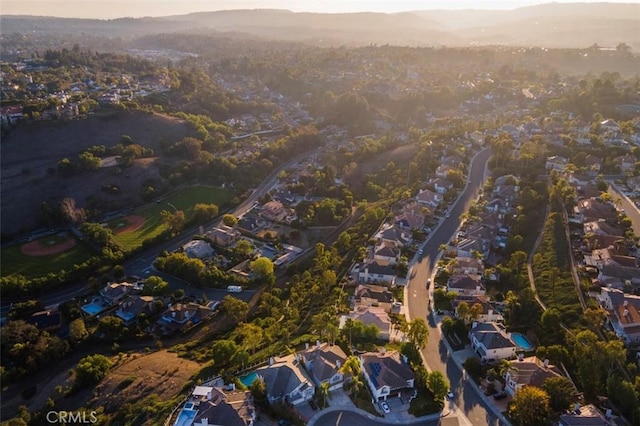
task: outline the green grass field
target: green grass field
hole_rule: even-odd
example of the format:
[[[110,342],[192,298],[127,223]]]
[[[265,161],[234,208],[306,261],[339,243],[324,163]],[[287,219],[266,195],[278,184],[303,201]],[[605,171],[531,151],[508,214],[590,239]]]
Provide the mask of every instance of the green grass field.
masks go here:
[[[125,250],[130,250],[139,247],[146,240],[155,237],[164,231],[166,227],[161,218],[161,211],[166,210],[172,213],[175,209],[184,211],[186,220],[190,220],[193,214],[193,208],[195,204],[202,203],[209,204],[213,203],[221,207],[227,204],[231,197],[230,192],[217,188],[200,186],[196,186],[182,190],[171,195],[159,203],[148,204],[132,213],[146,218],[143,226],[137,230],[132,232],[128,232],[114,236],[114,240]],[[113,222],[114,226],[122,219],[115,219]]]
[[[18,245],[5,248],[0,251],[0,260],[2,267],[2,275],[7,276],[15,274],[21,274],[28,278],[44,276],[50,273],[56,273],[62,270],[70,271],[74,264],[83,263],[92,256],[96,254],[90,246],[80,241],[76,240],[76,245],[69,250],[59,254],[44,256],[25,256],[20,250],[21,245]],[[61,237],[52,236],[41,240],[43,245],[48,245],[47,242],[53,239],[55,240]]]

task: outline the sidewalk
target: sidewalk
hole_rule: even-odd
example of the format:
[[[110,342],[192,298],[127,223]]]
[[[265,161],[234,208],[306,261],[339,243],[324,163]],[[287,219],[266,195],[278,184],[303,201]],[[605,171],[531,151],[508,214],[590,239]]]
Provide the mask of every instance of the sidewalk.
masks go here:
[[[324,414],[337,411],[347,411],[355,413],[372,421],[373,422],[385,424],[395,425],[399,424],[397,420],[395,421],[386,419],[383,417],[377,417],[363,410],[357,408],[335,407],[330,407],[317,413],[308,421],[307,426],[314,426],[317,420]],[[421,417],[416,417],[410,416],[411,418],[407,417],[403,419],[401,424],[419,424],[426,421],[438,420],[441,417],[439,413],[434,414]]]

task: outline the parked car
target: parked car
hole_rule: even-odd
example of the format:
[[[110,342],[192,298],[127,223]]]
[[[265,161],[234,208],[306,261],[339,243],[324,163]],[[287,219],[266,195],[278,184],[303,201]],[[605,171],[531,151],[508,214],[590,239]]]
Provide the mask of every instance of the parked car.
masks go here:
[[[453,399],[454,397],[454,395],[452,391],[450,390],[448,390],[446,395],[448,399]]]
[[[382,401],[380,404],[380,406],[384,413],[386,414],[390,413],[390,409],[386,401]]]
[[[423,253],[423,249],[420,249],[416,252],[420,255],[424,254]]]
[[[426,286],[427,289],[429,289],[431,284],[431,279],[429,279],[431,278],[427,279]]]
[[[494,399],[497,400],[501,400],[507,397],[508,396],[504,393],[497,393],[494,395]]]

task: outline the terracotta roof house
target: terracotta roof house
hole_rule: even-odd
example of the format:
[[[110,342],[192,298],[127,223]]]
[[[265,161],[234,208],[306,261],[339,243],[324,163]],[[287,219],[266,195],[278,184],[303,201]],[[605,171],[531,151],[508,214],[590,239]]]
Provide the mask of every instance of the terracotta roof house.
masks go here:
[[[214,228],[206,233],[206,237],[210,239],[213,244],[223,247],[227,247],[233,244],[240,238],[241,234],[240,232],[230,227],[223,225]]]
[[[505,329],[499,323],[479,323],[474,326],[469,333],[472,348],[476,354],[480,357],[483,362],[514,358],[516,354],[517,347],[511,338],[510,333],[506,333]]]
[[[321,343],[318,341],[315,346],[311,347],[307,343],[305,350],[298,352],[303,363],[307,371],[313,380],[315,385],[318,386],[324,382],[329,383],[331,391],[343,387],[345,376],[339,371],[348,357],[338,345],[331,345],[328,343]]]
[[[393,244],[388,242],[384,242],[374,248],[374,260],[385,262],[391,265],[395,265],[399,259],[401,253],[400,249]]]
[[[392,244],[396,247],[404,247],[411,239],[411,233],[396,226],[395,225],[385,224],[382,228],[374,237],[378,243],[375,244],[379,245],[387,242]]]
[[[446,179],[439,177],[429,180],[429,184],[434,186],[434,188],[438,194],[445,194],[446,192],[454,187],[454,184],[450,181]]]
[[[513,369],[508,371],[505,376],[505,391],[513,397],[518,389],[528,386],[533,386],[541,388],[546,379],[556,377],[563,377],[561,371],[553,365],[550,365],[548,360],[543,361],[533,356],[525,358],[521,357],[515,360],[509,361]]]
[[[360,355],[361,368],[366,382],[370,389],[375,400],[386,399],[397,392],[399,394],[402,390],[414,388],[415,377],[412,371],[397,351],[391,351],[382,353],[370,352]]]
[[[597,299],[605,310],[608,312],[608,321],[612,327],[615,333],[627,343],[636,343],[640,342],[640,296],[625,294],[620,290],[611,288],[603,287]]]
[[[270,403],[281,402],[297,405],[305,402],[314,397],[315,387],[312,380],[308,375],[299,359],[297,354],[279,358],[271,358],[268,366],[257,368],[256,373],[265,381],[267,397]]]
[[[360,321],[366,325],[375,325],[379,330],[378,336],[380,339],[389,341],[394,339],[392,323],[388,313],[384,307],[376,306],[356,306],[355,310],[347,315],[343,315],[340,319],[340,328],[342,329],[348,317],[349,318]]]
[[[482,307],[482,311],[479,316],[475,319],[473,321],[481,323],[496,322],[496,323],[504,321],[504,317],[490,304],[488,296],[457,296],[451,303],[457,318],[458,316],[458,307],[461,302],[465,302],[470,307],[478,303]]]
[[[450,277],[447,283],[447,291],[451,292],[455,292],[460,295],[471,296],[483,296],[486,292],[484,284],[478,275],[462,274],[457,274]]]

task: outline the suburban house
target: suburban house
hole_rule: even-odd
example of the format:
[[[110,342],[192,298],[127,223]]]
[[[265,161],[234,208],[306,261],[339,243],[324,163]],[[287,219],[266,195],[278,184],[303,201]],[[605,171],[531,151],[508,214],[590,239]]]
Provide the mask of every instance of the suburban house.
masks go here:
[[[545,169],[550,170],[554,170],[560,172],[564,172],[565,168],[568,163],[568,159],[564,157],[558,156],[552,156],[547,158],[545,165]]]
[[[585,161],[585,168],[587,169],[588,173],[591,177],[595,177],[600,171],[602,162],[602,159],[593,155],[589,154],[585,157],[584,163]]]
[[[483,296],[486,292],[484,284],[478,275],[461,274],[457,274],[450,277],[447,283],[447,291],[456,293],[463,296]]]
[[[483,362],[493,361],[497,361],[501,359],[510,359],[515,357],[517,346],[513,341],[510,334],[506,332],[502,325],[497,323],[480,323],[474,325],[469,334],[472,348],[476,354],[480,357]]]
[[[581,406],[578,403],[571,412],[560,415],[558,426],[613,426],[619,424],[611,418],[611,410],[607,410],[607,415],[603,415],[595,406],[590,404],[585,406]]]
[[[104,288],[100,290],[100,295],[104,298],[105,302],[113,306],[119,303],[123,299],[131,293],[135,288],[134,284],[126,282],[120,283],[108,283]]]
[[[446,179],[438,177],[438,178],[433,179],[428,183],[432,185],[433,185],[437,193],[442,195],[446,193],[446,192],[454,187],[453,183],[450,181]]]
[[[348,318],[362,322],[365,326],[374,325],[379,329],[378,338],[389,341],[392,340],[393,329],[393,325],[388,313],[384,307],[376,306],[364,306],[356,306],[354,310],[347,315],[343,315],[340,319],[339,329],[343,328]]]
[[[188,258],[192,258],[203,259],[208,257],[212,255],[214,251],[208,242],[203,240],[193,240],[183,245],[183,249]]]
[[[329,383],[331,390],[342,388],[344,381],[344,376],[340,370],[347,358],[347,356],[341,348],[337,345],[332,345],[328,343],[321,343],[318,341],[315,346],[311,347],[308,343],[305,346],[305,350],[298,352],[301,360],[316,386],[320,386],[321,383]]]
[[[458,308],[461,302],[465,302],[470,307],[476,304],[480,305],[482,307],[482,311],[478,317],[473,319],[473,321],[481,323],[497,322],[504,322],[504,317],[490,304],[487,296],[458,296],[451,302],[456,316],[459,317]]]
[[[241,217],[236,225],[236,229],[243,231],[249,234],[255,233],[267,225],[267,222],[259,216],[252,214],[246,214]]]
[[[265,384],[268,401],[272,404],[277,402],[288,403],[295,405],[303,403],[313,398],[315,391],[315,387],[312,380],[303,367],[297,354],[278,358],[271,358],[268,365],[257,369],[256,373],[261,377]]]
[[[421,189],[415,198],[417,202],[423,205],[428,206],[432,208],[437,208],[442,200],[442,194],[432,191],[428,189]]]
[[[423,227],[426,217],[432,215],[432,210],[424,205],[415,201],[411,201],[404,205],[400,213],[395,218],[395,225],[399,227],[403,230],[419,229]]]
[[[489,244],[482,241],[482,239],[474,237],[467,235],[467,237],[459,240],[455,248],[456,256],[459,257],[465,257],[469,258],[474,257],[475,252],[481,253],[485,259],[489,252]]]
[[[381,262],[377,260],[369,261],[361,265],[358,274],[359,282],[364,283],[382,283],[393,284],[395,280],[395,270],[393,266],[389,264]]]
[[[290,222],[294,216],[294,212],[292,209],[284,207],[282,203],[278,201],[273,200],[266,203],[262,206],[261,215],[268,220],[275,222]]]
[[[137,318],[140,314],[150,314],[154,312],[155,308],[154,304],[155,298],[152,296],[129,296],[120,303],[117,310],[115,312],[115,316],[119,318],[128,326],[136,322]]]
[[[389,242],[385,242],[375,247],[374,248],[374,260],[391,265],[395,265],[399,259],[401,254],[400,249],[395,246],[395,244]]]
[[[600,129],[605,132],[617,133],[621,130],[618,124],[615,120],[611,119],[607,119],[601,122],[600,123]]]
[[[191,395],[179,413],[173,426],[183,426],[187,425],[198,426],[226,425],[231,426],[253,426],[257,418],[253,397],[249,391],[238,391],[232,386],[226,390],[218,387],[206,386],[196,386]]]
[[[626,154],[626,155],[614,158],[613,160],[615,164],[619,167],[621,173],[633,172],[635,169],[637,160],[636,157],[630,154]]]
[[[414,388],[415,377],[411,369],[401,358],[399,352],[394,351],[380,353],[376,352],[370,352],[360,355],[361,368],[366,382],[370,389],[373,397],[376,401],[381,399],[385,400],[390,396],[396,393],[400,394],[402,390]]]
[[[389,243],[397,247],[403,247],[410,242],[411,238],[411,233],[396,226],[388,224],[385,224],[377,234],[373,237],[376,241],[376,246],[385,243]]]
[[[393,301],[393,296],[388,287],[369,284],[359,284],[355,290],[353,297],[352,309],[358,306],[380,306],[386,309],[390,309]]]
[[[628,344],[640,342],[640,296],[626,294],[620,290],[612,288],[603,287],[600,294],[596,298],[607,312],[607,319],[616,334]]]
[[[189,324],[195,324],[213,315],[214,309],[191,302],[186,304],[178,303],[174,305],[169,305],[168,309],[163,313],[158,323],[167,331],[173,331],[181,329]]]
[[[533,386],[541,388],[546,379],[556,377],[563,377],[561,371],[554,366],[549,364],[549,360],[542,361],[535,356],[525,358],[521,356],[518,359],[510,361],[512,368],[508,370],[505,376],[505,387],[504,391],[513,397],[518,389],[528,386]]]
[[[448,269],[451,274],[482,275],[484,271],[484,265],[482,260],[470,257],[456,257],[453,261],[448,264]]]
[[[241,234],[240,232],[230,227],[223,225],[214,228],[206,233],[206,237],[214,244],[223,247],[228,247],[235,243],[240,238]]]
[[[457,171],[461,170],[457,168],[450,165],[442,164],[444,165],[441,165],[437,168],[435,173],[436,177],[445,178],[446,178],[447,174],[452,171]]]

